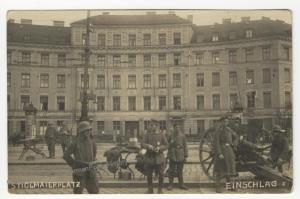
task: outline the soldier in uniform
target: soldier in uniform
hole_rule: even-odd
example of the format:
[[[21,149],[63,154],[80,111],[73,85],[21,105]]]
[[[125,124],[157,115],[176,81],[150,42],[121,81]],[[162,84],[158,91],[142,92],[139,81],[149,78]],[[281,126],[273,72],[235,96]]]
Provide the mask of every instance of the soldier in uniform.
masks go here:
[[[61,144],[63,152],[65,152],[66,148],[70,145],[71,141],[71,133],[66,124],[63,124],[62,128],[60,130],[61,140]]]
[[[281,172],[282,173],[283,172],[282,168],[283,164],[287,162],[289,157],[289,148],[288,139],[286,135],[286,131],[279,126],[277,125],[276,124],[273,128],[273,138],[271,146],[270,154],[272,163],[274,169],[277,167],[280,173]]]
[[[146,153],[144,158],[145,164],[145,169],[147,177],[148,189],[147,193],[153,193],[153,172],[157,172],[155,173],[158,174],[158,193],[163,193],[162,189],[163,185],[164,172],[165,164],[165,158],[163,152],[168,149],[168,143],[166,137],[162,134],[160,132],[159,127],[158,129],[159,122],[155,120],[151,120],[149,126],[148,131],[145,135],[141,144],[142,148],[146,149]]]
[[[179,129],[178,125],[174,125],[174,129],[173,133],[169,136],[168,141],[169,145],[168,154],[167,156],[169,160],[169,183],[168,190],[172,190],[174,177],[177,176],[178,178],[179,184],[179,188],[181,189],[188,190],[188,187],[184,185],[183,178],[183,169],[184,163],[185,163],[188,156],[188,151],[187,144],[185,136]]]
[[[216,178],[216,190],[217,194],[222,192],[220,185],[220,180],[225,177],[227,182],[230,182],[230,177],[236,175],[235,151],[238,143],[238,137],[236,133],[229,127],[228,126],[229,121],[227,117],[222,117],[220,120],[221,124],[220,125],[214,133],[213,141],[215,153],[214,162],[214,174]]]
[[[49,123],[45,133],[45,139],[48,147],[49,157],[47,158],[51,158],[55,159],[55,147],[57,131],[56,128],[55,128],[53,123]]]
[[[77,130],[77,136],[75,141],[71,143],[71,144],[67,149],[64,154],[64,159],[73,170],[73,178],[74,182],[80,182],[80,187],[74,187],[73,192],[76,194],[82,194],[84,188],[86,188],[88,193],[95,194],[99,192],[98,181],[98,174],[96,170],[97,169],[93,167],[93,163],[96,159],[96,153],[97,151],[95,142],[91,134],[92,128],[87,120],[79,123]],[[72,153],[75,156],[72,159]]]

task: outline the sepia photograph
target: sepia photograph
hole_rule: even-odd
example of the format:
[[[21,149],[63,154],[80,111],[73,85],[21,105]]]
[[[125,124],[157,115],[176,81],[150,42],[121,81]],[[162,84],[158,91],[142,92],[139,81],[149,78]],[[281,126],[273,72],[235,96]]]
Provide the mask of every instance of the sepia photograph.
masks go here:
[[[7,189],[10,194],[271,194],[293,193],[293,78],[292,11],[283,9],[257,10],[182,10],[178,9],[136,10],[83,10],[9,10],[6,17],[7,37],[7,145],[8,170]]]

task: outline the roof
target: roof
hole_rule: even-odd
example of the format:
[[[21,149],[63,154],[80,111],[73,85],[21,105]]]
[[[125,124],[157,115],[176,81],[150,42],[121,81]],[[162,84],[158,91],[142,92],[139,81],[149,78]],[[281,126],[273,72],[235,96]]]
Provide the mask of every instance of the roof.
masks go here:
[[[236,36],[235,40],[240,39],[245,39],[245,31],[249,29],[253,31],[253,38],[257,37],[274,36],[287,36],[291,37],[292,33],[292,27],[291,25],[279,20],[262,19],[260,20],[253,20],[248,23],[244,22],[240,22],[210,25],[203,26],[199,26],[193,25],[194,34],[191,43],[210,42],[212,41],[212,35],[217,32],[219,36],[219,41],[228,41],[230,32],[235,32],[235,36]],[[201,35],[202,41],[197,40],[198,35]]]
[[[62,27],[52,26],[36,25],[26,24],[8,23],[7,26],[7,34],[8,42],[16,42],[31,43],[46,44],[63,45],[67,45],[71,44],[71,34],[70,27]]]
[[[120,26],[124,25],[128,26],[129,25],[155,25],[176,24],[191,24],[190,20],[184,19],[174,14],[152,14],[150,15],[101,15],[90,17],[90,22],[94,25],[107,25],[116,26],[120,25]],[[72,25],[82,25],[86,24],[86,19],[76,21],[70,24]]]

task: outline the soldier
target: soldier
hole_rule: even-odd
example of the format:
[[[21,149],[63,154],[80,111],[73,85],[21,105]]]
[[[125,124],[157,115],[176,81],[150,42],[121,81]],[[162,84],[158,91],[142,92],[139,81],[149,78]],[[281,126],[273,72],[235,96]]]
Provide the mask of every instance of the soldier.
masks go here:
[[[66,148],[70,145],[71,141],[71,133],[66,124],[63,124],[61,129],[60,130],[61,140],[61,144],[63,152],[65,152]]]
[[[48,148],[49,156],[48,158],[56,159],[55,158],[55,147],[57,131],[56,128],[55,128],[53,123],[49,123],[45,133],[45,138]]]
[[[222,192],[220,185],[220,180],[225,177],[227,182],[230,182],[230,177],[236,175],[235,151],[237,146],[238,138],[237,134],[229,127],[228,126],[229,121],[227,117],[222,117],[220,120],[221,124],[220,125],[214,133],[213,141],[215,153],[214,164],[214,174],[216,178],[216,190],[217,194]]]
[[[272,163],[274,169],[277,167],[280,173],[281,172],[282,173],[283,172],[282,168],[283,164],[287,162],[289,157],[289,148],[288,139],[286,135],[286,131],[279,126],[278,125],[274,125],[273,130],[273,138],[271,146],[270,154]]]
[[[77,130],[77,136],[75,141],[71,143],[71,144],[67,149],[64,154],[64,159],[73,170],[73,178],[74,182],[80,182],[80,187],[74,187],[73,192],[76,194],[82,194],[84,188],[86,188],[89,193],[95,194],[99,192],[98,181],[98,176],[96,168],[92,167],[92,163],[96,158],[96,145],[92,137],[91,132],[92,129],[88,121],[84,121],[79,123]],[[72,154],[74,155],[74,159],[72,158]]]
[[[163,193],[162,189],[163,185],[164,172],[165,164],[165,158],[163,153],[168,147],[168,143],[166,137],[162,134],[160,132],[158,127],[159,123],[159,122],[155,120],[151,120],[149,126],[148,131],[145,135],[141,144],[142,148],[146,149],[146,153],[144,158],[145,162],[145,169],[147,176],[148,189],[147,193],[151,194],[152,192],[153,194],[153,172],[155,171],[156,174],[158,174],[158,193],[161,194]]]
[[[173,133],[170,136],[168,140],[169,145],[168,154],[167,156],[169,160],[169,183],[168,190],[172,190],[174,177],[177,175],[179,183],[179,188],[181,189],[188,190],[188,187],[184,185],[183,178],[183,169],[184,163],[185,163],[188,156],[188,151],[186,139],[184,134],[180,132],[179,127],[175,124]]]

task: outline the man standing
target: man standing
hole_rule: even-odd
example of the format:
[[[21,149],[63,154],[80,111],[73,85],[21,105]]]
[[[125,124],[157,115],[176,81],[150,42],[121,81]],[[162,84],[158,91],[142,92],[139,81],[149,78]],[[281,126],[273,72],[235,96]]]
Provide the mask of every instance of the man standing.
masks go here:
[[[74,182],[80,182],[80,187],[74,187],[73,192],[76,194],[82,194],[84,188],[87,188],[88,193],[95,194],[99,192],[98,181],[98,175],[96,170],[97,169],[93,167],[93,163],[96,159],[96,145],[92,137],[91,133],[92,129],[88,121],[83,121],[79,123],[77,130],[77,136],[75,141],[71,143],[71,144],[67,149],[64,154],[64,159],[73,170],[73,178]],[[74,159],[72,158],[72,154],[74,155]]]
[[[236,133],[229,127],[228,128],[229,119],[226,117],[222,117],[220,120],[221,124],[220,125],[214,133],[213,141],[215,153],[214,164],[214,174],[216,178],[216,190],[217,194],[222,192],[220,185],[220,180],[225,177],[227,182],[230,182],[230,177],[236,175],[235,151],[236,148],[238,143],[238,137]]]
[[[288,161],[289,157],[289,148],[288,139],[286,133],[286,131],[279,126],[277,125],[276,124],[273,128],[273,138],[270,151],[271,159],[273,166],[274,170],[277,167],[280,173],[281,172],[282,174],[283,170],[282,168],[284,163]]]
[[[56,159],[55,158],[55,147],[57,131],[56,128],[55,128],[53,123],[49,123],[45,133],[45,138],[48,148],[49,156],[48,158]]]
[[[146,153],[144,158],[145,162],[145,169],[147,176],[148,189],[147,193],[151,194],[152,192],[153,194],[153,172],[154,172],[159,175],[158,176],[158,193],[161,194],[163,193],[162,189],[163,185],[164,172],[165,164],[165,158],[163,153],[168,147],[168,143],[166,138],[162,133],[161,135],[160,131],[158,127],[159,123],[157,120],[151,120],[149,126],[148,131],[145,135],[141,144],[142,148],[146,149]]]
[[[169,166],[169,183],[168,190],[172,190],[174,177],[177,175],[179,183],[179,188],[181,189],[188,190],[188,187],[185,186],[183,180],[183,169],[184,163],[185,163],[188,156],[188,151],[187,144],[185,136],[179,129],[178,125],[174,125],[174,130],[173,132],[170,136],[168,140],[169,146],[168,152]]]
[[[71,141],[71,134],[66,124],[63,124],[61,129],[60,130],[61,140],[61,144],[63,152],[65,152],[66,148],[70,145]]]

